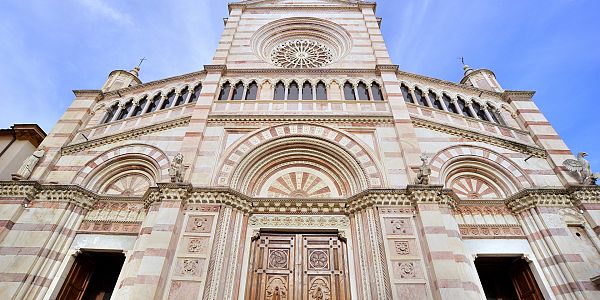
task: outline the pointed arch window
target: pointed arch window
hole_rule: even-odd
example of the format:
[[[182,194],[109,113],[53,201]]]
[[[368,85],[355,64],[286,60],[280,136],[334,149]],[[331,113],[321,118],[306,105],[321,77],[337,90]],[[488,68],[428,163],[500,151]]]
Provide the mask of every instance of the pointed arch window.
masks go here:
[[[245,100],[256,100],[257,98],[258,85],[257,84],[255,81],[252,81],[249,85],[246,92]]]
[[[299,98],[299,89],[298,84],[294,81],[292,81],[289,86],[288,89],[288,95],[287,100],[298,100]]]
[[[132,100],[131,100],[127,102],[120,111],[118,117],[117,115],[117,120],[121,120],[128,116],[128,115],[132,108],[133,104]]]
[[[443,94],[442,99],[444,102],[449,111],[454,113],[456,114],[460,114],[460,113],[455,104],[449,96],[445,94]]]
[[[221,89],[218,100],[228,100],[231,88],[231,84],[228,82],[226,82],[222,85]]]
[[[438,98],[436,93],[430,90],[428,95],[431,103],[433,104],[434,108],[441,110],[443,110],[444,109],[439,99]]]
[[[356,97],[353,85],[349,82],[347,81],[344,85],[344,94],[345,100],[356,100]]]
[[[305,81],[302,88],[302,100],[313,100],[313,96],[312,85],[309,81]]]
[[[474,117],[470,110],[469,109],[466,104],[466,101],[459,96],[457,101],[459,106],[459,108],[464,116],[473,117]]]
[[[485,121],[490,121],[481,105],[476,101],[472,101],[473,104],[472,105],[474,111],[478,118]]]
[[[403,95],[404,101],[410,103],[414,103],[414,100],[412,95],[409,89],[406,85],[402,84],[401,87],[401,91]]]
[[[417,104],[424,106],[428,106],[427,102],[423,93],[419,88],[415,88],[415,95],[417,99]]]
[[[283,82],[281,81],[280,81],[276,84],[274,92],[274,100],[285,100],[285,86]]]
[[[147,110],[146,113],[150,113],[156,111],[161,100],[163,94],[159,93],[158,94],[154,96],[150,104],[149,105]]]
[[[173,103],[175,99],[175,95],[176,95],[174,90],[172,90],[172,91],[168,93],[166,98],[161,106],[160,110],[161,109],[170,108]]]
[[[179,96],[176,101],[174,106],[178,106],[184,104],[187,99],[189,95],[189,91],[188,87],[185,87],[181,92]]]
[[[327,100],[327,89],[325,84],[323,81],[319,81],[316,86],[316,100]]]
[[[357,87],[357,91],[359,100],[371,100],[370,97],[367,86],[365,83],[361,82],[360,81]]]
[[[378,101],[382,101],[384,100],[382,91],[380,85],[376,82],[372,82],[371,88],[371,92],[373,96],[373,100]]]
[[[118,103],[115,103],[109,108],[102,122],[103,123],[107,123],[111,121],[116,113],[118,109]]]
[[[232,96],[232,100],[242,100],[243,94],[245,89],[244,85],[242,81],[239,81],[235,86]]]
[[[202,92],[202,84],[200,83],[194,88],[193,92],[189,101],[189,103],[193,103],[197,101],[200,96],[201,90]]]
[[[138,104],[134,109],[133,114],[132,112],[132,117],[135,117],[141,115],[148,101],[147,96],[144,96],[138,103]]]

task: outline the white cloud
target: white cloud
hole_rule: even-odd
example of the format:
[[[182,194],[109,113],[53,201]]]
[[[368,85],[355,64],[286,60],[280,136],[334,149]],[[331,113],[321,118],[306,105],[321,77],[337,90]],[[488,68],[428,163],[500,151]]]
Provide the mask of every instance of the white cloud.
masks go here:
[[[119,25],[123,25],[128,26],[133,25],[133,19],[127,14],[121,12],[111,6],[103,0],[79,0],[79,4],[80,3],[92,13],[112,20]]]

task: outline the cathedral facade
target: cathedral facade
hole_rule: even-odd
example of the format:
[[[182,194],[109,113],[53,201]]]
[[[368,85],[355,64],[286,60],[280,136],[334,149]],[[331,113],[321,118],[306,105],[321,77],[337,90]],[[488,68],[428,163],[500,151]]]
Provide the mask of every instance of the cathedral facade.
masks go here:
[[[465,67],[464,79],[455,83],[405,72],[392,63],[383,38],[375,2],[332,0],[254,0],[229,3],[229,15],[213,60],[200,71],[146,83],[138,79],[139,68],[113,71],[101,90],[74,90],[74,101],[39,147],[10,180],[0,182],[0,299],[460,299],[600,299],[600,192],[583,154],[576,158],[532,101],[534,92],[505,90],[490,70]]]

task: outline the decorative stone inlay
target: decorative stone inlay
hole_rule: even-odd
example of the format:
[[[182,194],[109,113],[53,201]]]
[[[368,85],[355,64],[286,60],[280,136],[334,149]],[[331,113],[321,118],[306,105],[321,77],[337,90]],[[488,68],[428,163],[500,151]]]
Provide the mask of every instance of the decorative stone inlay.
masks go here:
[[[308,254],[309,260],[309,269],[325,269],[329,267],[329,255],[327,250],[314,250],[310,249]]]
[[[332,195],[332,189],[322,178],[306,172],[299,171],[295,171],[284,175],[274,180],[270,186],[262,188],[267,190],[268,197],[281,198],[322,198],[334,196],[340,196],[338,195]]]
[[[289,251],[286,249],[269,249],[268,266],[271,269],[288,269],[288,265]]]
[[[394,245],[396,252],[396,254],[403,255],[409,255],[410,253],[410,249],[409,242],[407,241],[394,241]]]
[[[332,62],[333,58],[332,50],[320,42],[306,39],[296,39],[294,40],[289,40],[280,44],[273,49],[271,53],[271,59],[272,63],[280,67],[289,68],[319,68]]]
[[[190,217],[188,224],[187,230],[188,232],[201,233],[207,233],[211,232],[212,227],[213,217],[211,216],[198,216],[196,217]]]
[[[412,225],[410,218],[395,218],[391,219],[387,219],[385,220],[388,233],[398,235],[408,235],[413,234],[413,230]]]
[[[191,238],[189,241],[188,248],[188,252],[191,253],[205,253],[208,247],[208,243],[209,239],[207,238]]]
[[[199,259],[184,259],[182,263],[181,272],[180,270],[180,275],[187,276],[198,276],[200,272],[200,263]]]
[[[455,179],[451,184],[452,190],[456,193],[459,198],[464,199],[500,199],[502,198],[500,194],[491,184],[480,178],[471,176],[462,176]]]
[[[142,175],[134,174],[133,175],[125,176],[118,178],[109,184],[104,190],[104,194],[109,195],[130,197],[133,196],[140,196],[144,194],[150,186],[151,184],[150,180],[146,177]]]
[[[398,262],[397,264],[396,271],[400,278],[404,279],[411,278],[415,278],[417,277],[416,268],[417,268],[415,263],[413,262]]]
[[[349,219],[345,216],[299,216],[287,215],[283,216],[279,215],[254,215],[250,217],[249,224],[256,227],[267,227],[271,226],[276,227],[299,227],[303,228],[305,227],[316,228],[334,228],[345,229],[349,227]]]

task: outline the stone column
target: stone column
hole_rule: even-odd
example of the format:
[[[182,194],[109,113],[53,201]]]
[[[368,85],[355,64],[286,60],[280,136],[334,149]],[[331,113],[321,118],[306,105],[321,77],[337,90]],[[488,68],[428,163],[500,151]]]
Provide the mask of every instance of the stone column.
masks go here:
[[[129,298],[134,296],[139,299],[159,299],[163,294],[172,262],[183,220],[183,205],[189,190],[189,185],[160,184],[149,197],[149,206],[146,218],[142,224],[142,229],[134,247],[132,255],[126,263],[130,264],[129,273],[125,275],[117,295],[118,297]]]
[[[453,199],[445,193],[441,186],[413,186],[408,188],[409,193],[417,211],[416,223],[422,234],[424,253],[428,254],[427,258],[430,272],[432,291],[440,293],[433,298],[450,299],[485,299],[482,288],[479,282],[474,264],[468,255],[460,234],[458,226],[451,212],[453,204]]]
[[[600,290],[592,283],[591,278],[598,275],[598,270],[592,270],[588,256],[583,254],[583,249],[579,248],[580,243],[576,241],[564,219],[561,215],[565,212],[574,209],[569,196],[565,190],[525,190],[506,200],[506,204],[516,216],[522,227],[545,277],[550,285],[551,291],[558,299],[600,299]],[[597,252],[593,259],[595,264],[600,258]]]

